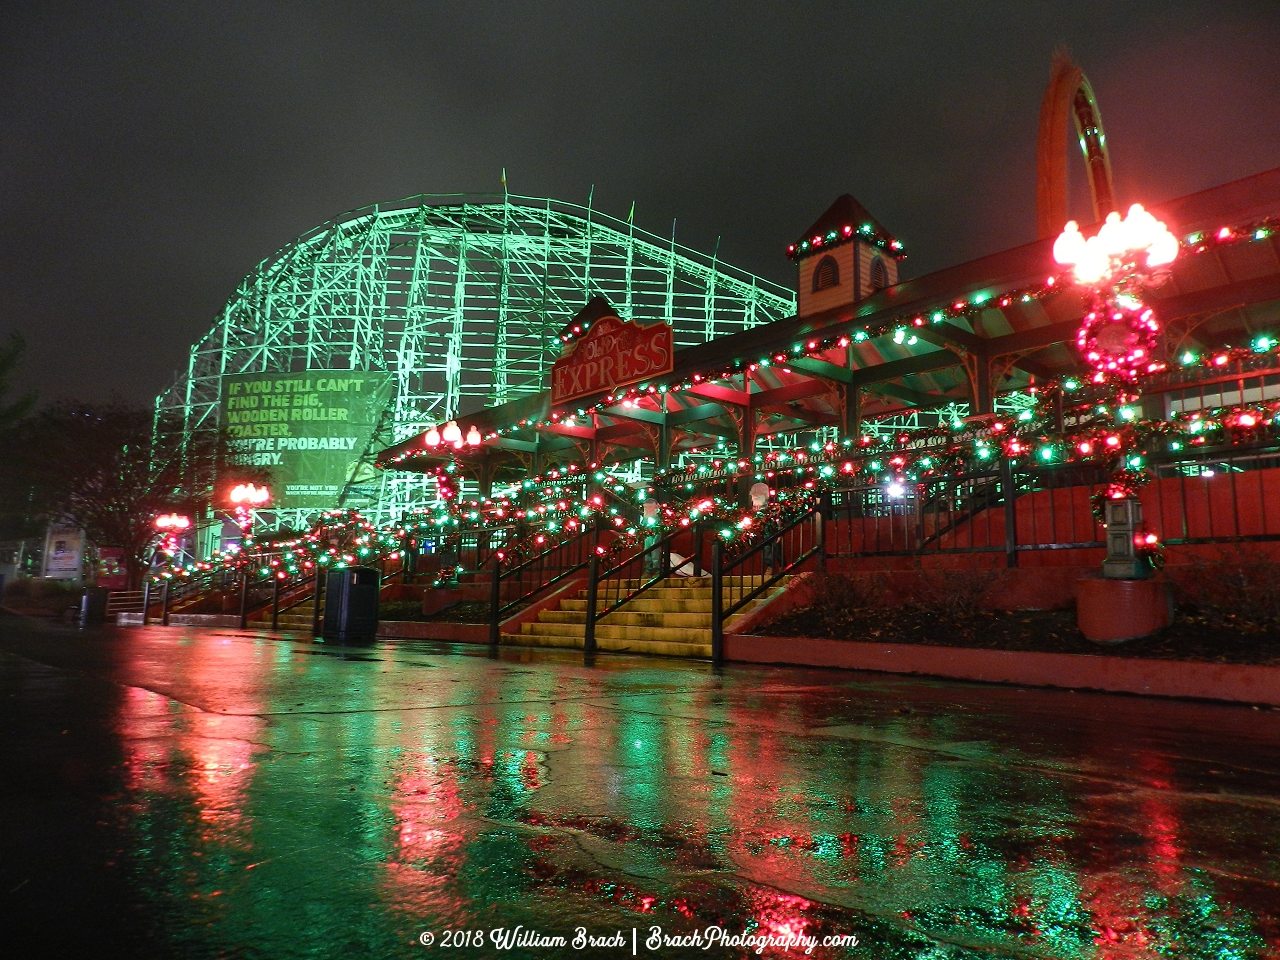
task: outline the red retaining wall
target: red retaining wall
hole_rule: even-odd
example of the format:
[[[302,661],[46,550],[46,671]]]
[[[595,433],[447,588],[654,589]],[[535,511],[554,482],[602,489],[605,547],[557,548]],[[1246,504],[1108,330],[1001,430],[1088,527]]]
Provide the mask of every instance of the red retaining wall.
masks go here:
[[[379,623],[378,636],[390,639],[431,639],[456,642],[489,643],[489,625],[435,621],[428,622],[414,621],[385,621]],[[557,589],[503,621],[501,628],[502,633],[519,633],[523,622],[536,622],[540,611],[557,608],[561,598],[573,594],[582,589],[586,581],[586,577],[570,577]],[[488,599],[491,587],[484,585],[484,599]],[[448,592],[455,594],[453,601],[464,598],[456,597],[457,590]]]
[[[387,639],[428,639],[452,642],[489,643],[489,628],[487,624],[478,624],[443,622],[401,621],[380,621],[378,625],[377,637]]]
[[[1239,536],[1280,535],[1280,468],[1197,477],[1157,479],[1140,491],[1146,525],[1164,540],[1192,538],[1229,538]],[[1103,531],[1093,518],[1089,498],[1095,487],[1079,486],[1031,493],[1016,499],[1017,542],[1021,545],[1102,541]],[[850,552],[901,551],[919,548],[918,518],[911,516],[837,520],[828,527],[828,549]],[[955,526],[929,545],[930,550],[992,548],[988,563],[1003,564],[1004,534],[1004,507],[999,505]],[[1101,547],[1066,550],[1023,551],[1019,555],[1019,566],[1091,565],[1102,561]],[[925,517],[925,535],[937,529],[939,515]],[[1170,548],[1194,554],[1196,547]],[[982,562],[971,558],[966,565]]]
[[[431,615],[463,601],[489,601],[491,597],[491,586],[487,583],[461,583],[455,586],[446,588],[438,587],[427,587],[421,589],[422,609],[424,615]]]
[[[724,644],[726,661],[853,669],[998,683],[1186,698],[1197,698],[1280,706],[1280,667],[1139,659],[1122,657],[1001,651],[917,645],[899,645],[786,637],[725,635]]]

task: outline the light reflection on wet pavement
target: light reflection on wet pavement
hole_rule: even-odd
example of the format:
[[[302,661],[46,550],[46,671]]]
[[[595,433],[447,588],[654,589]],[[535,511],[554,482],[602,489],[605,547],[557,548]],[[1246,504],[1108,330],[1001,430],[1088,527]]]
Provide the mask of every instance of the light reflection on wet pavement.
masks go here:
[[[474,647],[398,643],[350,651],[226,631],[167,628],[79,632],[0,617],[0,709],[4,721],[0,890],[17,942],[30,941],[37,956],[143,952],[148,956],[324,957],[557,956],[574,951],[423,948],[420,932],[522,926],[550,934],[626,932],[627,948],[598,954],[630,957],[630,930],[639,928],[639,956],[752,956],[746,949],[645,951],[650,926],[678,933],[719,923],[731,932],[857,934],[859,946],[814,950],[811,957],[1139,957],[1234,958],[1280,956],[1280,711],[1102,695],[1004,688],[814,670],[730,667],[719,676],[706,664],[603,656],[588,670],[574,653],[504,651],[499,660]]]

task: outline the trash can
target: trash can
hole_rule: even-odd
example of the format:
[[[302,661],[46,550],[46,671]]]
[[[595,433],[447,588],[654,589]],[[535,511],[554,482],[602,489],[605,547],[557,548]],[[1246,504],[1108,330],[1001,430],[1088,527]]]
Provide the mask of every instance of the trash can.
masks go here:
[[[105,622],[109,590],[102,587],[89,586],[85,587],[81,602],[79,618],[80,624],[96,623]]]
[[[329,571],[326,582],[325,603],[321,635],[323,639],[344,642],[372,641],[376,638],[380,581],[379,570],[372,568],[355,567]]]

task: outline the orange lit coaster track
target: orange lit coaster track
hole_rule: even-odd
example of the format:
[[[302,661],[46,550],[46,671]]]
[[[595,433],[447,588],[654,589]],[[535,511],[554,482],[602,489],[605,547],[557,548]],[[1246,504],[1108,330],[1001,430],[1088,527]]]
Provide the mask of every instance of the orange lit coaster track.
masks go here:
[[[1090,82],[1064,51],[1055,53],[1050,81],[1042,102],[1039,126],[1037,161],[1037,226],[1040,239],[1056,236],[1068,219],[1067,200],[1067,116],[1073,116],[1078,140],[1083,151],[1092,197],[1095,220],[1102,221],[1109,212],[1117,209],[1108,150],[1100,112]]]

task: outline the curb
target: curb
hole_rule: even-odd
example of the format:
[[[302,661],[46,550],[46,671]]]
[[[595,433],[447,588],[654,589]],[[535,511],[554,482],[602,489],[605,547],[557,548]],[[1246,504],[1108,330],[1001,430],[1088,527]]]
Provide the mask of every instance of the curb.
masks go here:
[[[1149,696],[1202,699],[1280,707],[1280,667],[1069,654],[1005,651],[921,645],[885,644],[808,638],[724,635],[725,660],[738,662],[861,670],[1025,686],[1091,690]]]

